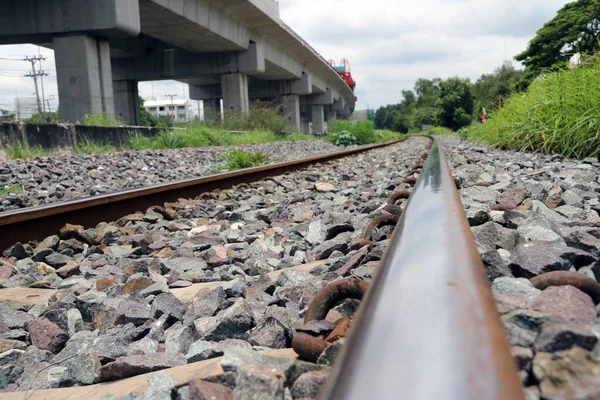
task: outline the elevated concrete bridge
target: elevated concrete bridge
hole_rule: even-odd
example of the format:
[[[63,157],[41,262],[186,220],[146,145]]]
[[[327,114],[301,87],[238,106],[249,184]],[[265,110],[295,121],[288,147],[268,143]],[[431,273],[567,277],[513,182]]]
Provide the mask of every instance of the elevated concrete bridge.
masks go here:
[[[1,0],[0,5],[0,44],[36,43],[54,49],[62,118],[70,122],[81,121],[86,113],[105,112],[133,125],[139,124],[138,82],[171,79],[189,84],[191,100],[204,100],[205,109],[219,110],[221,99],[225,109],[238,113],[248,112],[254,99],[279,101],[284,113],[289,116],[291,126],[298,130],[307,130],[308,122],[312,121],[314,133],[323,133],[325,120],[348,116],[354,107],[354,95],[351,89],[325,59],[281,21],[277,3],[272,0]]]

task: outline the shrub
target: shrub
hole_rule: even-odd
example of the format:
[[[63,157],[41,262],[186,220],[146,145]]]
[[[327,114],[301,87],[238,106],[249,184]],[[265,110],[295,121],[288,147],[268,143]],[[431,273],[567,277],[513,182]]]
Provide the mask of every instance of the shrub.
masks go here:
[[[259,166],[268,164],[272,162],[271,156],[261,151],[249,152],[241,150],[236,150],[234,149],[223,155],[222,159],[225,163],[225,170],[232,171]]]
[[[362,120],[353,125],[350,121],[340,120],[336,120],[328,122],[328,128],[331,134],[324,138],[335,144],[338,142],[345,146],[353,144],[363,144],[376,143],[380,139],[376,133],[372,122],[368,120]]]

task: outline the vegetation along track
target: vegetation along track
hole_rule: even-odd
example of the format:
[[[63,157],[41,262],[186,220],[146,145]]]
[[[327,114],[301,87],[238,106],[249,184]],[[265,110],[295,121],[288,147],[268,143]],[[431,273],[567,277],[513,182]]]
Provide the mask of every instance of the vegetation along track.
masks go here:
[[[436,143],[429,151],[430,139],[415,136],[407,141],[258,182],[239,184],[232,189],[208,192],[194,200],[181,200],[105,223],[88,232],[70,226],[33,247],[26,245],[11,246],[0,266],[4,280],[0,298],[13,304],[0,304],[1,344],[6,351],[0,355],[6,398],[71,398],[131,395],[135,398],[199,398],[210,395],[220,398],[315,398],[320,389],[322,398],[367,398],[393,398],[502,399],[523,399],[521,382],[445,157]],[[574,276],[538,276],[528,285],[534,290],[569,284],[596,298],[597,283]],[[366,291],[358,316],[353,314]]]

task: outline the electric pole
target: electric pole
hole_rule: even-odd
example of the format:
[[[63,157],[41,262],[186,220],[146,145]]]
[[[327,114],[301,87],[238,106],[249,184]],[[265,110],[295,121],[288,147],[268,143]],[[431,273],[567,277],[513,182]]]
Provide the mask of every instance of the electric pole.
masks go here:
[[[43,108],[42,103],[40,96],[38,85],[38,78],[49,75],[43,71],[36,71],[36,62],[39,61],[45,60],[45,58],[41,56],[35,56],[31,57],[27,57],[23,60],[31,62],[32,68],[32,72],[24,76],[26,77],[30,77],[34,79],[35,90],[38,108],[38,112],[44,117],[42,109]]]
[[[175,114],[174,97],[177,97],[177,94],[169,94],[165,96],[171,98],[172,112],[173,112],[172,116],[174,123],[176,118]]]

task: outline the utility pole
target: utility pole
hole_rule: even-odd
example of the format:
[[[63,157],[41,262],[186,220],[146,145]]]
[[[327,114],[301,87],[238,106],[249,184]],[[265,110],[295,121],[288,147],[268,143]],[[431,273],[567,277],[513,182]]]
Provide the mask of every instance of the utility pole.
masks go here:
[[[46,113],[45,102],[45,98],[44,83],[43,76],[41,76],[40,79],[41,83],[42,101],[42,110],[44,114]],[[39,45],[38,48],[38,55],[40,58],[39,64],[40,66],[40,70],[42,70],[41,48]]]
[[[23,60],[26,61],[31,62],[32,68],[32,72],[24,76],[26,77],[30,77],[34,79],[35,90],[38,108],[38,112],[43,116],[42,105],[37,81],[38,77],[47,76],[48,74],[43,71],[36,71],[36,62],[38,61],[45,60],[45,58],[40,56],[34,56],[32,57],[27,57]]]
[[[173,113],[172,116],[174,123],[176,118],[175,115],[175,110],[174,101],[174,97],[177,97],[177,94],[169,94],[165,96],[171,98],[172,110]]]

